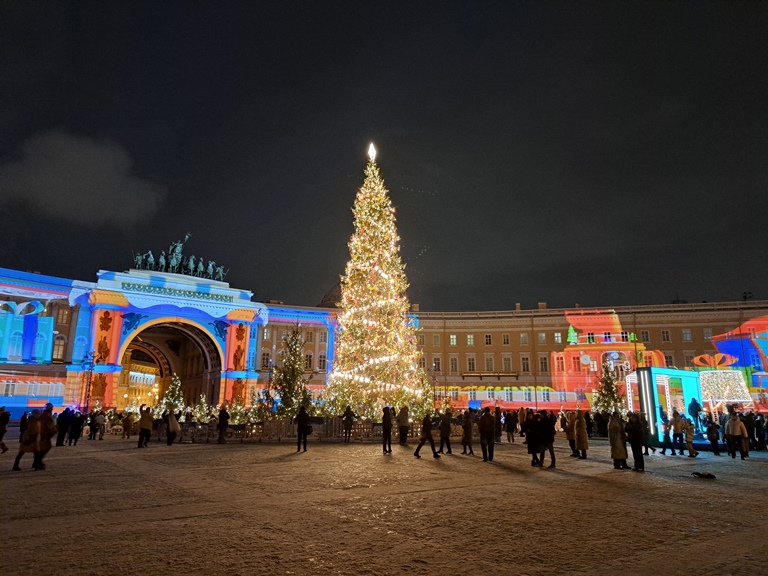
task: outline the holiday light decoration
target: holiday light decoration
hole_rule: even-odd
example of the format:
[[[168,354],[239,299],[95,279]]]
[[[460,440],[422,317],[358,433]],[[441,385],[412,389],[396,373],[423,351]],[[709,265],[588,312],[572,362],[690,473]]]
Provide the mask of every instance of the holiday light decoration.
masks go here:
[[[348,404],[362,417],[380,420],[384,403],[395,406],[408,405],[413,414],[421,414],[432,405],[431,383],[425,372],[418,365],[419,355],[414,322],[408,315],[410,305],[405,293],[408,285],[403,264],[399,255],[399,241],[395,221],[395,211],[375,160],[377,151],[371,143],[364,184],[357,193],[353,209],[355,231],[349,242],[350,258],[341,281],[341,298],[334,366],[325,393],[325,410],[340,415]]]
[[[703,371],[699,373],[701,391],[703,398],[716,404],[721,402],[752,403],[752,399],[749,392],[741,371],[731,370],[715,370],[711,371]]]

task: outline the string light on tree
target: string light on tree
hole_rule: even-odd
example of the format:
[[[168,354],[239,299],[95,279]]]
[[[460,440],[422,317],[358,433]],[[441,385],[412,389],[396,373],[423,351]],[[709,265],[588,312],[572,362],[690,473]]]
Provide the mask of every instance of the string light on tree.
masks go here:
[[[417,416],[430,406],[432,396],[430,379],[418,366],[419,352],[416,339],[416,329],[413,319],[408,316],[410,305],[405,293],[408,286],[404,267],[399,254],[399,240],[395,220],[395,213],[376,162],[376,150],[372,143],[368,151],[369,160],[365,172],[365,180],[356,197],[353,209],[355,231],[348,244],[351,256],[341,280],[341,299],[334,365],[325,394],[326,410],[339,415],[348,404],[361,416],[377,420],[381,418],[381,407],[386,402],[397,407],[406,403]]]

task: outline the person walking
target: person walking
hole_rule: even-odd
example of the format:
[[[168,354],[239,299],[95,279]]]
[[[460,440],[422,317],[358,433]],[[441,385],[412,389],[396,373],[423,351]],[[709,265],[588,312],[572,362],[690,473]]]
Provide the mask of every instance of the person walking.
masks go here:
[[[152,422],[151,408],[145,406],[146,404],[142,404],[139,410],[140,414],[139,427],[138,448],[142,448],[146,447],[151,436],[152,427],[153,421]]]
[[[10,421],[10,412],[6,411],[5,406],[0,406],[0,453],[5,453],[9,449],[3,441],[4,435],[6,434],[9,421]]]
[[[557,422],[557,419],[554,413],[547,414],[546,410],[541,410],[540,414],[541,416],[540,424],[541,428],[541,436],[539,462],[543,467],[545,452],[548,451],[550,456],[550,463],[549,468],[556,468],[556,459],[554,449],[554,444],[556,433],[555,427]]]
[[[683,419],[683,429],[685,440],[686,448],[688,452],[688,457],[695,458],[699,453],[694,449],[693,445],[693,441],[695,433],[695,428],[693,422],[689,419]]]
[[[37,448],[34,452],[33,463],[33,469],[38,470],[44,470],[46,467],[43,461],[45,455],[49,452],[52,447],[52,443],[51,439],[57,432],[56,425],[53,416],[53,403],[47,403],[43,411],[40,415],[39,424],[39,432]]]
[[[748,437],[748,432],[745,425],[740,418],[735,411],[730,414],[725,427],[729,455],[735,459],[737,449],[740,453],[741,460],[745,460],[746,456],[745,444]]]
[[[709,440],[711,448],[715,456],[720,456],[719,446],[720,432],[719,427],[713,420],[709,420],[707,425],[706,432],[707,439]]]
[[[297,429],[297,452],[301,452],[303,443],[303,451],[307,452],[307,438],[309,434],[310,427],[309,420],[309,415],[305,407],[302,404],[296,417]]]
[[[35,453],[38,449],[38,440],[40,429],[40,410],[34,409],[28,418],[27,422],[27,426],[20,440],[19,452],[16,457],[12,470],[21,472],[20,461],[24,454],[29,453]]]
[[[626,447],[626,438],[625,425],[620,413],[618,411],[614,411],[609,420],[608,427],[608,434],[614,469],[629,469],[627,462],[628,455]]]
[[[662,449],[660,453],[665,456],[667,448],[670,448],[672,456],[676,455],[675,449],[670,439],[671,429],[672,431],[672,423],[668,420],[662,423],[662,428],[663,432]]]
[[[645,429],[638,413],[628,412],[628,420],[625,426],[625,430],[628,442],[631,448],[633,457],[633,465],[632,470],[637,471],[644,472],[644,453],[643,448],[647,440]]]
[[[517,431],[518,419],[518,414],[516,410],[512,409],[512,410],[507,411],[505,419],[505,425],[507,436],[508,443],[514,443],[514,438]]]
[[[122,435],[122,439],[129,439],[132,431],[133,421],[133,417],[132,413],[127,410],[123,412],[121,423],[123,428]]]
[[[495,417],[491,413],[490,407],[486,407],[479,421],[478,426],[480,437],[481,448],[483,455],[483,461],[493,461],[495,440],[496,424]]]
[[[83,430],[85,419],[79,410],[76,410],[72,415],[69,426],[69,434],[68,445],[72,446],[74,442],[75,447],[81,435]]]
[[[684,455],[683,436],[683,428],[684,422],[677,410],[673,410],[673,414],[670,420],[670,424],[672,432],[672,455],[675,455],[674,448],[677,447],[681,455]]]
[[[537,413],[529,412],[526,417],[524,428],[528,454],[531,455],[531,466],[543,466],[542,462],[544,449],[543,442],[543,426],[541,420],[541,414]]]
[[[65,446],[65,440],[69,431],[69,427],[73,411],[72,413],[68,407],[57,417],[56,423],[58,431],[57,434],[56,447]]]
[[[344,432],[344,443],[349,443],[351,438],[351,433],[353,424],[356,418],[356,415],[348,404],[342,417],[343,426]]]
[[[452,454],[450,440],[452,421],[452,412],[449,407],[441,417],[439,427],[440,425],[440,448],[437,453],[443,454],[444,446],[447,450],[446,454]]]
[[[579,455],[578,451],[576,448],[575,413],[572,411],[568,411],[561,419],[561,426],[564,431],[571,450],[570,457],[578,457]]]
[[[435,448],[435,444],[432,435],[432,419],[428,409],[422,421],[422,427],[420,440],[414,453],[415,458],[421,458],[419,453],[423,445],[427,442],[429,442],[434,458],[439,458],[440,455]]]
[[[409,411],[407,406],[403,405],[400,409],[397,416],[397,420],[399,432],[399,443],[402,445],[406,445],[407,441],[407,438],[410,426],[409,417]]]
[[[462,454],[468,454],[472,455],[474,454],[472,446],[473,430],[474,423],[471,411],[469,409],[464,412],[462,427],[463,431],[462,438],[462,445],[464,449]],[[469,452],[466,452],[468,448]]]
[[[393,416],[392,411],[388,404],[383,408],[382,427],[382,445],[384,454],[391,454],[392,452],[391,444],[392,440],[392,428]]]
[[[226,431],[229,425],[230,415],[226,408],[226,404],[223,404],[219,412],[218,421],[218,425],[217,423],[219,433],[217,442],[220,444],[226,444]]]
[[[576,440],[576,449],[580,454],[577,459],[587,459],[587,450],[589,449],[587,425],[584,414],[580,409],[577,409],[575,416],[575,425],[574,425]]]

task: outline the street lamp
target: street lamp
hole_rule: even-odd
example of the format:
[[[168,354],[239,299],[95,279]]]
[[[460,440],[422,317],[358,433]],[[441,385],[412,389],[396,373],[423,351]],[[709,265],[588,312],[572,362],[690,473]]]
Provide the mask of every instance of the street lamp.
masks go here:
[[[83,367],[87,370],[88,375],[86,385],[85,399],[84,404],[85,412],[89,413],[89,406],[91,391],[93,373],[96,359],[98,355],[97,351],[92,351],[85,354],[82,363]]]

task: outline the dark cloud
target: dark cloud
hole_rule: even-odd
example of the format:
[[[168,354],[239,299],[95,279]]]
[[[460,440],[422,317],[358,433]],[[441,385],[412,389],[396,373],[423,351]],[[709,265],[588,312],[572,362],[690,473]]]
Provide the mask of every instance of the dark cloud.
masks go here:
[[[57,132],[45,132],[31,137],[22,144],[19,158],[0,166],[0,204],[13,201],[27,203],[41,214],[92,226],[111,224],[123,228],[128,228],[155,214],[167,192],[165,187],[133,174],[133,162],[127,151],[117,143]]]

